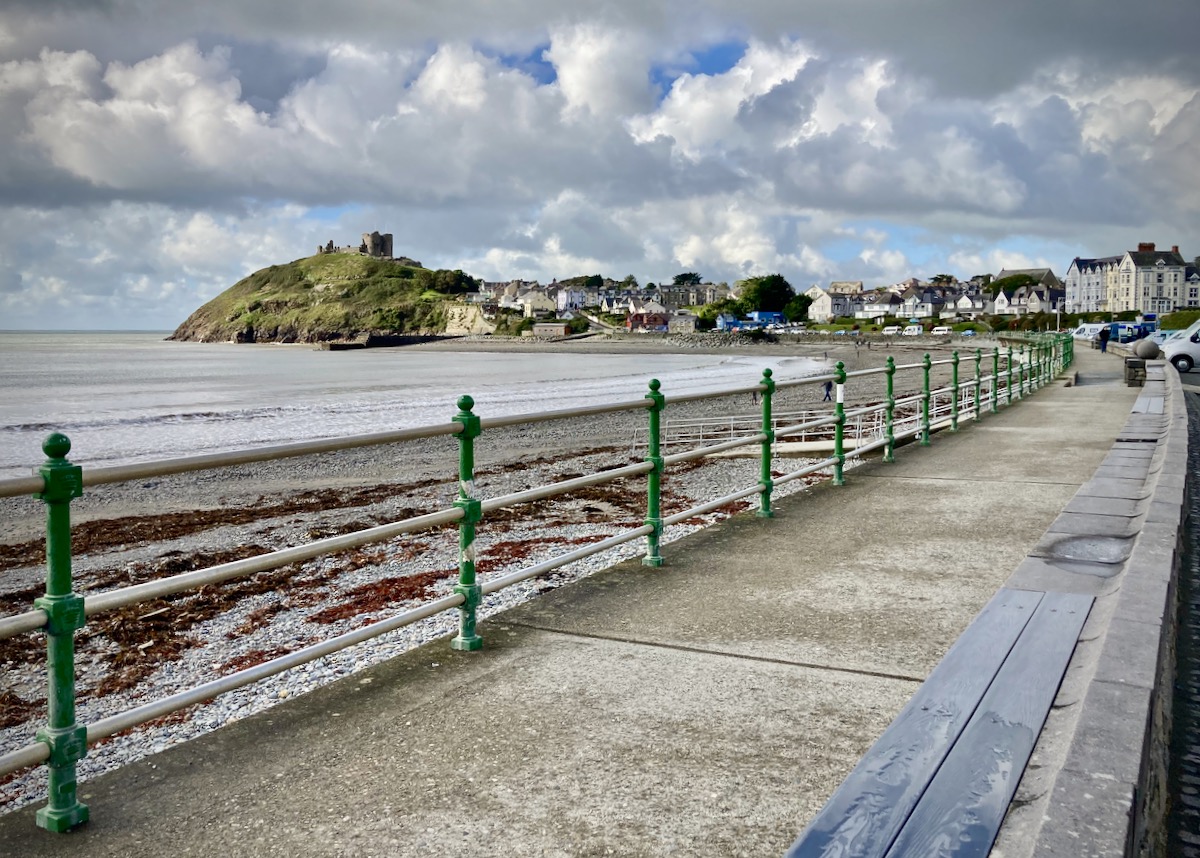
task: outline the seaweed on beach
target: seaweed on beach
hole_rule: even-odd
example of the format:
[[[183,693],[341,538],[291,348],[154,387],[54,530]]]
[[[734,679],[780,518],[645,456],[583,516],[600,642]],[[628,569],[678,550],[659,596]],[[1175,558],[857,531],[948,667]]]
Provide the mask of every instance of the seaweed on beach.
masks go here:
[[[248,500],[244,505],[92,520],[72,524],[72,550],[77,554],[98,552],[148,543],[163,542],[226,526],[245,524],[291,515],[328,512],[334,510],[369,506],[444,482],[439,480],[427,480],[399,485],[386,483],[349,489],[325,488],[296,493],[272,503],[265,497]],[[44,540],[40,538],[10,545],[0,545],[0,570],[36,564],[44,560]]]
[[[0,690],[0,729],[11,727],[35,719],[46,719],[46,700],[26,700],[10,690]]]

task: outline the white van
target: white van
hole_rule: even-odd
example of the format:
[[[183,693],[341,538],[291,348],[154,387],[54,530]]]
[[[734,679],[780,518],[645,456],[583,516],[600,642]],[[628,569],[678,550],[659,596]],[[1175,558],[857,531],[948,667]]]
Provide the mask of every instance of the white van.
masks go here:
[[[932,329],[931,334],[937,336],[950,335],[953,329],[949,326],[937,326]]]
[[[1200,362],[1200,319],[1182,332],[1175,335],[1165,342],[1163,346],[1163,357],[1171,362],[1181,374],[1190,371]]]
[[[902,336],[921,336],[923,333],[923,329],[921,325],[907,325],[902,332]]]
[[[1108,327],[1108,323],[1081,323],[1072,333],[1072,337],[1076,339],[1090,341],[1097,337],[1101,329]]]
[[[881,334],[885,336],[892,336],[900,334],[900,327],[896,325],[890,325],[892,326],[887,326],[882,329]]]

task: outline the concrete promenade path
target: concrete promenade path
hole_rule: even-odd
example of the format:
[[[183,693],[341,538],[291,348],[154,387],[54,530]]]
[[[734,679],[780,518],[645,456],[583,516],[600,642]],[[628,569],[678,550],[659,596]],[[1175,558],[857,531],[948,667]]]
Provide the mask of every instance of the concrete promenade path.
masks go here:
[[[982,606],[1004,582],[1110,450],[1140,391],[1123,385],[1121,358],[1081,348],[1073,371],[1013,407],[935,436],[931,447],[900,447],[893,465],[875,460],[848,471],[845,487],[824,486],[777,501],[773,520],[747,514],[665,546],[662,569],[628,562],[481,623],[484,650],[457,653],[443,640],[80,786],[93,820],[72,833],[55,835],[34,827],[34,806],[0,817],[0,856],[225,856],[780,856]]]

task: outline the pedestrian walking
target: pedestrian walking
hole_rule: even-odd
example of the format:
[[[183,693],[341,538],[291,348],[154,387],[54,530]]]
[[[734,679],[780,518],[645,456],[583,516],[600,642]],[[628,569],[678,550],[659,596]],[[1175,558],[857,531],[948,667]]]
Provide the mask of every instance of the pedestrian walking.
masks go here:
[[[831,396],[833,385],[832,381],[826,381],[824,384],[824,396],[822,401],[831,401],[832,397]]]
[[[1107,347],[1110,337],[1110,329],[1106,326],[1100,330],[1098,336],[1100,349],[1101,353],[1106,353]]]

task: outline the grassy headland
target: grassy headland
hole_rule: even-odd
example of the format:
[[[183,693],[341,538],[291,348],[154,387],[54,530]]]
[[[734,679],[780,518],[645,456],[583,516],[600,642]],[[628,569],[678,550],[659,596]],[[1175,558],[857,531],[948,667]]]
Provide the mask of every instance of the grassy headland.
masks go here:
[[[470,289],[471,279],[460,271],[433,271],[414,265],[411,260],[382,259],[332,252],[269,267],[249,275],[192,313],[170,339],[208,342],[324,342],[361,338],[371,333],[394,334],[438,333],[445,327],[444,303],[450,294]]]

